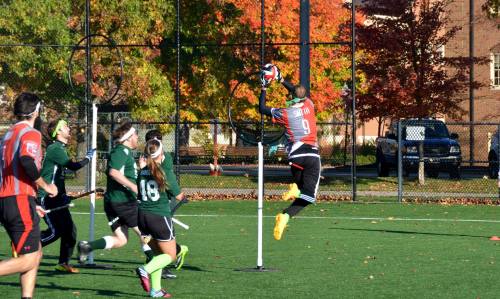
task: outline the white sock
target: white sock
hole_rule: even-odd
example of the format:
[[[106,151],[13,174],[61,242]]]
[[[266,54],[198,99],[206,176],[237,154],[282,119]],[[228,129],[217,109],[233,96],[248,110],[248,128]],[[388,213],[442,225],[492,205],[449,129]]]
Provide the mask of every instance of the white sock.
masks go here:
[[[144,252],[152,250],[150,246],[146,244],[143,244],[142,247],[142,251]]]
[[[114,242],[113,237],[109,236],[104,236],[103,238],[106,242],[106,244],[105,249],[109,249],[113,248]]]

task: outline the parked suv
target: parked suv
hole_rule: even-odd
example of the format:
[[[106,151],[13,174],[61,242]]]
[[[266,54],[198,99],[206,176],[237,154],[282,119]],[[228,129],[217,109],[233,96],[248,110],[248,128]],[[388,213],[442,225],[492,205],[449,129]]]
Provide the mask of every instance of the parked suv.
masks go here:
[[[420,158],[420,144],[423,143],[423,153],[424,167],[428,177],[438,177],[440,171],[445,171],[449,173],[450,178],[460,178],[460,167],[462,159],[460,146],[457,140],[459,136],[455,133],[450,134],[444,122],[434,119],[407,119],[401,121],[403,175],[408,176],[410,172],[418,170],[418,166]],[[393,122],[386,133],[386,136],[377,138],[376,143],[377,144],[376,155],[377,172],[379,176],[388,176],[390,168],[396,168],[398,157],[398,130],[397,126],[398,122]],[[418,136],[413,136],[414,132],[419,132]],[[407,136],[407,132],[410,132],[410,136]]]
[[[494,179],[498,178],[499,166],[499,131],[497,130],[492,137],[491,140],[490,150],[488,156],[488,169],[489,177],[493,179]]]

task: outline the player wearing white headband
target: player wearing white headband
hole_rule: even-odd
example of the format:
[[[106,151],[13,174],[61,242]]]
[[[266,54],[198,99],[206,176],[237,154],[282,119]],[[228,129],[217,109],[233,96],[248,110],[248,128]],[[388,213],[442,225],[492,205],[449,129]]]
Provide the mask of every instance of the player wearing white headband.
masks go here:
[[[140,230],[145,234],[151,236],[150,244],[154,251],[155,255],[148,263],[136,269],[136,272],[140,279],[143,289],[148,292],[151,297],[170,297],[170,294],[161,288],[161,283],[162,269],[177,259],[175,234],[172,219],[172,214],[170,206],[170,201],[176,192],[170,187],[178,184],[175,180],[171,178],[166,174],[170,171],[163,162],[165,158],[162,143],[157,139],[151,139],[146,144],[144,153],[145,155],[145,166],[140,170],[138,179],[139,193],[139,211],[138,222]]]
[[[115,146],[110,153],[106,175],[107,175],[107,185],[106,192],[104,196],[104,208],[113,236],[105,236],[91,242],[81,240],[78,244],[79,260],[81,264],[87,260],[88,254],[92,251],[98,249],[105,249],[118,248],[127,244],[128,238],[128,229],[132,228],[137,235],[141,235],[137,225],[137,215],[138,211],[137,202],[137,194],[138,192],[136,183],[137,173],[137,168],[132,151],[136,149],[138,144],[138,137],[137,132],[130,122],[124,122],[113,133],[113,138],[115,141]],[[146,244],[142,250],[151,250]]]
[[[185,196],[180,187],[177,181],[177,178],[173,170],[173,162],[171,153],[165,152],[163,145],[161,147],[164,153],[161,165],[167,179],[169,192],[168,193],[170,201],[170,208],[173,209],[177,202],[182,200]],[[176,254],[177,260],[173,263],[169,264],[169,267],[172,267],[179,271],[184,263],[185,257],[189,250],[188,246],[179,244],[178,240],[176,240]],[[152,129],[145,134],[145,141],[147,142],[151,140],[158,140],[161,144],[163,137],[160,130]],[[176,275],[167,268],[164,268],[162,272],[162,278],[176,278]],[[140,165],[141,169],[146,166],[145,158],[142,163],[140,159]],[[148,257],[147,263],[153,257]]]
[[[56,196],[58,192],[56,185],[47,183],[40,175],[40,171],[42,159],[41,136],[40,132],[34,128],[36,121],[39,117],[41,106],[41,99],[33,93],[21,93],[15,100],[13,112],[18,122],[11,126],[0,141],[0,221],[11,240],[14,259],[1,258],[0,267],[0,276],[20,273],[21,298],[32,298],[36,282],[37,271],[42,254],[40,243],[39,216],[37,212],[44,214],[36,205],[35,201],[37,189],[42,188],[52,197]]]

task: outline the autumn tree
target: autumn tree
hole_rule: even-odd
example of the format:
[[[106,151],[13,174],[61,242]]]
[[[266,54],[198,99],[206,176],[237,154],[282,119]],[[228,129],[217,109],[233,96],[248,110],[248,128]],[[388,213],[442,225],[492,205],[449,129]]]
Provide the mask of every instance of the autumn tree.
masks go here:
[[[7,100],[11,101],[18,92],[27,90],[35,92],[43,98],[45,105],[58,110],[68,107],[62,103],[71,102],[72,98],[67,80],[67,64],[71,52],[72,34],[68,29],[66,23],[71,13],[70,1],[10,1],[2,4],[0,11],[0,44],[4,45],[0,50],[0,85],[4,86]],[[23,44],[34,45],[42,44],[49,45],[67,45],[67,47],[49,46],[19,46]],[[18,45],[10,47],[6,45]]]
[[[200,120],[205,121],[217,118],[221,120],[227,120],[226,105],[232,86],[233,80],[241,80],[250,72],[255,70],[258,65],[259,49],[255,47],[240,45],[258,41],[258,35],[240,23],[239,19],[243,12],[234,4],[229,1],[210,1],[181,1],[180,14],[181,28],[180,35],[181,49],[180,74],[181,110],[181,118],[185,120],[194,121]],[[175,33],[165,37],[161,46],[162,54],[162,62],[167,70],[171,83],[175,83],[177,67],[176,38]],[[241,44],[234,47],[229,44]]]
[[[168,121],[175,112],[175,99],[172,85],[166,73],[166,69],[160,62],[160,51],[158,47],[165,36],[171,35],[173,31],[176,12],[172,1],[164,0],[157,0],[145,2],[140,0],[114,1],[109,1],[91,1],[91,8],[90,28],[92,34],[100,34],[111,38],[116,44],[121,45],[119,49],[124,65],[123,79],[117,96],[110,104],[127,104],[131,109],[133,117],[138,120],[147,121]],[[112,48],[106,48],[108,44],[93,38],[96,47],[92,49],[92,94],[96,102],[103,103],[110,99],[111,93],[117,89],[119,70],[116,65],[117,55]],[[72,3],[72,17],[68,23],[70,29],[81,34],[84,30],[84,0]],[[72,77],[83,87],[85,82],[84,69],[80,68]],[[85,52],[80,50],[78,60],[82,66]]]
[[[469,65],[470,61],[468,57],[445,57],[442,51],[449,40],[455,36],[460,27],[447,27],[446,1],[427,1],[383,0],[366,2],[359,10],[369,18],[367,22],[357,25],[357,46],[364,52],[363,59],[358,62],[358,68],[366,77],[365,92],[358,96],[358,113],[361,120],[409,117],[426,117],[442,113],[454,117],[465,112],[460,106],[461,99],[458,95],[469,88]],[[484,58],[475,58],[474,63],[486,63]],[[481,85],[474,81],[471,88],[477,88]]]
[[[342,86],[350,77],[350,56],[346,55],[346,51],[337,45],[327,44],[318,44],[311,47],[310,59],[311,63],[311,97],[315,103],[319,118],[325,120],[342,114],[344,106],[340,96]],[[295,43],[299,41],[300,19],[300,2],[293,0],[276,0],[272,1],[265,1],[265,30],[267,47],[265,61],[276,63],[288,80],[298,83],[300,45],[271,45],[275,43]],[[333,0],[329,1],[310,1],[310,36],[311,42],[333,42],[341,40],[339,30],[341,24],[350,20],[351,16],[349,10],[344,8],[342,0]],[[261,24],[260,1],[252,0],[230,0],[237,5],[243,12],[239,20],[250,27],[251,31],[260,33]],[[276,105],[283,106],[285,95],[283,89],[277,91]]]

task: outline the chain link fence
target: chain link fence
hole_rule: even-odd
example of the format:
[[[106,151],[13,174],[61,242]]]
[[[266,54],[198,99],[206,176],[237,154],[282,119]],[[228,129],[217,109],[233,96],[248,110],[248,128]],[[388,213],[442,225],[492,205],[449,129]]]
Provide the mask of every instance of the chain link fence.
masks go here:
[[[355,157],[357,162],[357,194],[360,201],[387,200],[413,201],[464,200],[477,199],[482,201],[499,199],[498,187],[500,123],[479,123],[473,124],[475,150],[472,159],[468,148],[471,124],[467,123],[445,123],[439,120],[400,120],[392,123],[385,134],[376,141],[358,145]],[[256,198],[257,182],[257,148],[239,140],[229,124],[222,122],[185,122],[181,124],[179,146],[177,152],[175,146],[175,122],[143,123],[132,120],[139,133],[139,143],[136,153],[137,158],[144,149],[146,131],[159,128],[164,132],[163,144],[174,160],[178,157],[177,172],[181,186],[189,193],[206,198],[223,198],[227,197]],[[319,193],[319,199],[351,200],[351,179],[352,145],[350,135],[351,129],[348,123],[323,123],[318,124],[318,140],[322,162],[322,176]],[[265,196],[270,197],[280,196],[292,181],[283,142],[279,140],[274,148],[266,146],[264,152]],[[130,118],[130,113],[99,113],[97,183],[104,188],[108,154],[113,145],[111,138],[112,131],[123,118]],[[78,152],[78,141],[83,131],[80,123],[70,123],[73,137],[69,147],[70,156],[80,159],[85,155]],[[68,184],[79,190],[85,185],[84,174],[77,175],[67,171]],[[13,123],[8,122],[0,124],[5,129]]]
[[[273,33],[272,23],[253,19],[239,29],[235,25],[240,13],[264,10],[267,17],[273,14],[258,3],[239,12],[236,8],[237,1],[172,2],[169,9],[168,35],[161,40],[142,40],[139,35],[128,41],[124,32],[115,35],[116,41],[104,35],[94,33],[88,46],[83,26],[85,11],[83,4],[63,12],[69,15],[39,16],[60,21],[65,26],[49,29],[55,31],[42,38],[34,34],[21,35],[11,32],[0,37],[0,104],[2,108],[0,130],[5,131],[11,123],[10,106],[16,94],[27,89],[41,95],[46,107],[45,116],[48,121],[60,116],[68,119],[73,131],[73,138],[69,147],[70,155],[78,159],[85,155],[89,133],[88,94],[101,105],[98,123],[98,151],[97,184],[104,187],[107,155],[112,146],[111,133],[121,119],[130,118],[139,131],[138,155],[143,148],[145,132],[154,128],[161,128],[165,148],[172,153],[181,186],[189,192],[220,199],[231,193],[256,199],[257,179],[257,149],[239,139],[229,124],[227,109],[229,99],[246,97],[247,104],[238,106],[241,121],[257,121],[260,117],[256,111],[257,93],[253,92],[259,79],[251,77],[253,68],[269,61],[285,61],[281,66],[290,80],[299,81],[300,50],[306,43],[297,41],[294,35],[270,39],[264,35]],[[322,118],[336,121],[318,122],[318,141],[323,166],[319,197],[352,200],[353,181],[359,200],[418,198],[499,198],[495,178],[498,174],[498,123],[447,123],[444,130],[435,122],[403,122],[401,127],[391,126],[387,134],[376,141],[362,141],[358,139],[353,153],[352,125],[349,101],[341,97],[339,87],[350,82],[350,42],[338,40],[345,32],[328,35],[328,30],[321,26],[311,29],[310,51],[311,85],[317,89],[310,95],[319,105],[330,104],[331,116]],[[291,181],[283,140],[265,148],[265,195],[278,197]],[[268,89],[270,105],[282,105],[285,94],[277,87]],[[68,173],[68,185],[85,186],[85,172],[77,174]],[[349,8],[338,3],[340,18],[334,22],[344,22],[351,17]],[[181,5],[180,11],[197,13],[176,15],[174,4]],[[300,32],[298,20],[289,28],[291,32]],[[432,137],[434,133],[445,131],[449,137]],[[325,17],[318,9],[314,16],[317,21]],[[193,29],[186,31],[176,31],[175,25]],[[357,166],[353,180],[352,160]],[[2,9],[8,14],[10,7],[7,3]],[[92,54],[87,67],[87,50]],[[178,16],[180,24],[169,22]],[[313,8],[322,2],[310,2]],[[334,97],[334,102],[321,102]],[[198,26],[201,19],[206,26]]]

